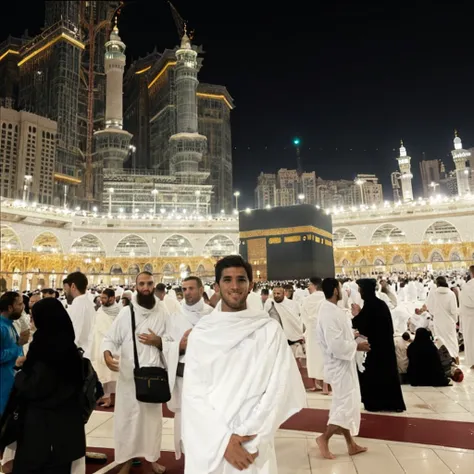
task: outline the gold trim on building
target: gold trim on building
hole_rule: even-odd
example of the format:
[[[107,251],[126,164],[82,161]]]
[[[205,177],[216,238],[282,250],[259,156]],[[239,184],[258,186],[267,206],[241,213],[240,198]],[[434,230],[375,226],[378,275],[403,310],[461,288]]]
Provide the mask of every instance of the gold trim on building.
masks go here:
[[[332,243],[332,237],[333,237],[331,233],[322,229],[312,226],[298,226],[296,227],[267,229],[248,231],[240,232],[240,239],[246,239],[258,237],[270,237],[293,234],[299,234],[312,233],[328,238]]]
[[[60,173],[54,173],[54,179],[58,181],[63,181],[67,182],[71,184],[81,184],[82,180],[71,176]]]

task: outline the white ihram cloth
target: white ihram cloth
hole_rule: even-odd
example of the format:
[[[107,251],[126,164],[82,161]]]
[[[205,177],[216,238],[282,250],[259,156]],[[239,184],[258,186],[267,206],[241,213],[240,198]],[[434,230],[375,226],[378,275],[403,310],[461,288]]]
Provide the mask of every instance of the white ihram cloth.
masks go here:
[[[177,312],[180,312],[181,308],[181,303],[177,300],[176,296],[171,296],[167,293],[164,297],[163,302],[169,314],[173,314]]]
[[[354,436],[358,434],[360,426],[360,412],[361,398],[356,363],[357,345],[351,325],[351,321],[347,314],[336,305],[325,300],[320,307],[317,326],[317,338],[322,348],[324,355],[324,381],[330,384],[333,392],[328,424],[336,425],[348,430]]]
[[[435,335],[439,337],[443,340],[450,355],[456,359],[459,355],[459,345],[456,330],[456,324],[458,320],[458,312],[456,296],[449,288],[439,287],[429,293],[426,303],[427,309],[433,316],[433,324]]]
[[[253,291],[251,291],[248,296],[246,301],[247,307],[247,309],[255,311],[261,311],[263,306],[262,303],[261,296],[260,294]]]
[[[474,366],[474,279],[472,279],[462,287],[460,298],[460,310],[461,328],[464,339],[465,351],[465,364],[468,366]]]
[[[304,299],[301,309],[301,317],[306,329],[305,333],[306,355],[308,377],[319,380],[323,380],[324,374],[324,358],[322,350],[316,337],[316,331],[319,311],[321,303],[325,301],[325,297],[323,291],[316,291]]]
[[[245,472],[249,474],[277,474],[274,438],[276,431],[283,422],[306,406],[306,393],[295,360],[280,325],[263,311],[221,312],[216,310],[202,318],[191,333],[188,341],[182,403],[182,418],[183,440],[186,456],[185,474],[235,474],[240,472],[223,459],[231,435],[257,435],[255,439],[243,445],[250,453],[260,452],[255,461]]]
[[[171,395],[171,399],[167,404],[168,408],[175,413],[174,422],[174,431],[175,453],[176,459],[180,459],[182,450],[181,441],[181,402],[183,378],[176,376],[178,363],[185,363],[185,355],[179,355],[179,348],[180,342],[185,332],[193,328],[203,316],[209,314],[213,311],[212,307],[204,303],[203,298],[194,305],[190,306],[183,301],[180,311],[170,316],[167,323],[166,339],[163,343],[163,353],[165,357],[168,369],[168,376]]]
[[[95,322],[93,332],[94,335],[92,349],[92,357],[91,361],[101,383],[104,385],[118,380],[118,373],[110,370],[105,363],[103,352],[101,349],[102,343],[117,316],[123,307],[115,302],[114,304],[108,307],[102,306],[96,311]]]
[[[151,462],[156,462],[160,456],[162,431],[162,404],[137,402],[133,375],[134,363],[130,307],[126,306],[121,311],[113,323],[102,344],[102,352],[109,351],[113,354],[119,354],[119,374],[116,391],[114,430],[115,460],[118,464],[126,462],[131,459],[142,457]],[[149,329],[159,336],[164,336],[168,315],[163,303],[155,297],[156,304],[151,310],[138,306],[137,297],[133,295],[132,302],[134,307],[136,326],[136,338],[138,355],[140,367],[163,367],[160,351],[155,347],[142,344],[138,339],[138,335],[142,333],[149,333]]]
[[[95,308],[93,303],[86,293],[75,298],[67,310],[73,325],[75,336],[75,342],[76,346],[84,350],[84,357],[91,359],[92,355],[92,349],[94,333],[93,331],[96,314]]]

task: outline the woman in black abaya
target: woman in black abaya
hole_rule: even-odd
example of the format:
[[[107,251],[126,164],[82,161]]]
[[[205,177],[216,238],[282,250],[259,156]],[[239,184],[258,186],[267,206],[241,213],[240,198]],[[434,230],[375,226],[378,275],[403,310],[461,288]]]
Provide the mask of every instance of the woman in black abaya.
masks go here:
[[[362,401],[367,411],[378,412],[382,411],[401,412],[406,410],[399,379],[393,335],[394,331],[391,314],[387,304],[376,297],[376,281],[372,279],[362,279],[357,281],[361,296],[364,301],[363,309],[354,304],[352,310],[354,317],[352,322],[355,329],[363,336],[367,337],[371,348],[365,362],[365,372],[359,373]]]

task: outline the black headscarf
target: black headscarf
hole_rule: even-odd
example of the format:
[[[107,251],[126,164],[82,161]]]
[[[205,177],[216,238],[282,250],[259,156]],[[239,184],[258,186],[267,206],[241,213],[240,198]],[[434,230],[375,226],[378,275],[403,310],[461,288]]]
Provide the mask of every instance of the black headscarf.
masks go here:
[[[450,383],[444,372],[438,350],[432,340],[431,332],[424,328],[418,328],[416,332],[414,341],[408,346],[407,353],[409,364],[407,372],[409,383],[414,386],[446,386]]]
[[[356,281],[356,283],[359,287],[361,296],[364,301],[376,297],[376,291],[377,283],[375,279],[363,278],[365,279],[360,279]]]
[[[82,362],[75,343],[75,335],[73,326],[70,318],[67,312],[61,303],[56,298],[47,298],[39,301],[32,307],[32,316],[36,330],[34,334],[32,343],[30,345],[26,360],[22,369],[27,373],[38,362],[42,362],[50,367],[61,377],[75,384],[80,384],[82,381]]]

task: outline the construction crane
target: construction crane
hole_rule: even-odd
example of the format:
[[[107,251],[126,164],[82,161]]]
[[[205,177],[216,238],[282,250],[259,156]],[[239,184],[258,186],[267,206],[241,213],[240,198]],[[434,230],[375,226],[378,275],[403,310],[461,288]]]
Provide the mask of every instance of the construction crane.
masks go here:
[[[171,10],[172,16],[174,20],[177,30],[179,39],[182,40],[181,39],[186,32],[191,40],[192,40],[194,35],[194,31],[192,31],[188,33],[186,29],[187,27],[187,21],[183,20],[183,19],[177,10],[171,2],[170,0],[167,0]]]
[[[86,201],[90,207],[94,199],[93,192],[93,150],[94,128],[94,108],[95,76],[94,64],[96,41],[97,35],[101,29],[106,28],[106,35],[108,36],[110,32],[114,18],[119,14],[124,6],[124,2],[120,2],[118,7],[114,10],[110,10],[107,18],[99,22],[95,21],[96,2],[86,0],[82,0],[80,7],[81,28],[85,35],[84,43],[88,48],[88,62],[86,75],[87,75],[86,87],[87,93],[87,124],[85,160],[85,197]]]

